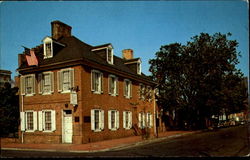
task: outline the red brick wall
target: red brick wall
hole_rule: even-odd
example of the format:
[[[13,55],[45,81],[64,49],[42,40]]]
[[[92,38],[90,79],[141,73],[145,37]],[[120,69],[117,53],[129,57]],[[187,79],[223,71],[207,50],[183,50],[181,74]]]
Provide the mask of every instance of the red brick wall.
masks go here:
[[[153,115],[154,112],[153,107],[153,101],[149,102],[146,102],[139,100],[138,93],[139,83],[132,80],[133,87],[132,90],[132,99],[126,99],[123,95],[123,83],[124,77],[119,77],[119,95],[115,97],[108,95],[108,73],[103,72],[104,76],[103,94],[93,94],[91,91],[91,68],[79,66],[74,66],[74,73],[75,86],[79,86],[79,91],[77,92],[78,98],[78,107],[73,107],[70,103],[70,94],[68,93],[63,94],[58,92],[57,85],[57,71],[59,70],[54,70],[54,93],[51,95],[42,95],[38,94],[38,88],[36,84],[36,94],[33,96],[24,96],[24,111],[29,110],[40,111],[44,109],[49,109],[56,110],[56,131],[51,133],[45,133],[40,131],[30,132],[24,132],[24,143],[62,143],[62,109],[71,109],[73,118],[73,143],[77,144],[103,140],[131,136],[135,134],[133,129],[127,130],[123,129],[123,111],[127,110],[132,111],[133,115],[132,119],[133,121],[133,125],[138,123],[138,113],[145,109],[145,113],[149,112]],[[83,123],[83,116],[90,116],[90,110],[95,108],[99,108],[104,110],[105,119],[104,120],[104,130],[100,132],[95,132],[91,131],[91,123]],[[108,110],[115,109],[119,111],[119,129],[115,131],[110,131],[108,128]],[[136,111],[130,103],[138,103]],[[80,121],[75,123],[75,117],[79,117]],[[149,130],[151,130],[151,136],[153,133],[153,127]],[[22,103],[20,98],[20,112],[21,110],[21,103]],[[68,107],[64,106],[68,103]],[[21,139],[21,131],[20,134]]]

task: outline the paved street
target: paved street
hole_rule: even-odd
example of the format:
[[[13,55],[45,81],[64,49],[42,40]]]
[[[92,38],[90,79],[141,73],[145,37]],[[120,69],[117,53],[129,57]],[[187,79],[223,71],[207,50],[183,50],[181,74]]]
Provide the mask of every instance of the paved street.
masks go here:
[[[213,131],[199,133],[173,138],[163,139],[160,141],[150,143],[142,145],[128,147],[117,150],[109,151],[105,152],[85,153],[56,152],[42,152],[20,151],[1,151],[1,157],[58,157],[56,158],[63,157],[102,157],[149,157],[153,156],[158,157],[201,157],[234,156],[247,156],[250,152],[250,144],[249,140],[250,130],[250,124],[242,126],[238,126],[227,128],[220,129]]]

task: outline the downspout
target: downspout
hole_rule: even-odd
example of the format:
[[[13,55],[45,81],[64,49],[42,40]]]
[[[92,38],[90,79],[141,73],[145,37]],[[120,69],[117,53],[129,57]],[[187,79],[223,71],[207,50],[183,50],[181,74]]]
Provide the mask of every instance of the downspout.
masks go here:
[[[155,104],[156,106],[155,98],[155,88],[154,91],[154,98],[153,102],[154,110],[154,135],[156,135],[156,109],[155,106],[156,108]]]
[[[22,99],[21,97],[21,112],[23,112],[23,101],[24,95],[21,95]],[[22,145],[24,142],[24,133],[25,132],[21,131]]]

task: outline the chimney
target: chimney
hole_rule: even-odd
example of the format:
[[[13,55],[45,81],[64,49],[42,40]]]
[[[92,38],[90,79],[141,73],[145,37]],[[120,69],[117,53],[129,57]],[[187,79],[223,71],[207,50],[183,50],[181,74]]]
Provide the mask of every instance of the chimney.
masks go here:
[[[71,31],[72,27],[59,21],[54,21],[52,22],[51,23],[51,28],[52,38],[57,40],[63,37],[70,37],[71,35]]]
[[[122,49],[122,53],[123,59],[124,59],[128,60],[133,59],[133,50],[131,49],[124,49],[123,51]]]

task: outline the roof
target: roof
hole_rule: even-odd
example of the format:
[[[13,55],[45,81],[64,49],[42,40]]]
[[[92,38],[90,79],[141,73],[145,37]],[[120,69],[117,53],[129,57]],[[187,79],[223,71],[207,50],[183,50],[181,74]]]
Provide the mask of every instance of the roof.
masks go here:
[[[144,79],[148,81],[151,81],[149,77],[144,74],[139,75],[132,70],[129,66],[125,64],[127,62],[131,60],[126,60],[116,56],[115,55],[113,56],[114,60],[113,59],[114,65],[110,64],[103,58],[97,53],[91,51],[92,49],[97,48],[103,47],[111,45],[110,43],[98,46],[92,46],[88,44],[83,42],[77,38],[73,36],[69,36],[71,37],[64,37],[56,41],[58,42],[65,45],[65,47],[61,46],[58,45],[57,48],[56,48],[52,50],[56,50],[52,58],[43,59],[43,44],[40,45],[34,48],[36,56],[38,57],[39,66],[54,64],[71,60],[75,60],[84,59],[95,63],[98,64],[104,65],[110,68],[133,75],[140,78],[140,79]],[[27,62],[21,64],[18,70],[27,69],[31,67],[27,66]],[[137,59],[132,59],[132,61],[137,60],[140,58],[135,58]]]

